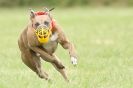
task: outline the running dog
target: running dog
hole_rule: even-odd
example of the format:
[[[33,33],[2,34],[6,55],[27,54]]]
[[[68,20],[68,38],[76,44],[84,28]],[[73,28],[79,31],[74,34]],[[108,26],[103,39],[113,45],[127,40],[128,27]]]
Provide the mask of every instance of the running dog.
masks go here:
[[[21,52],[21,57],[23,62],[41,78],[44,79],[49,80],[49,76],[48,75],[42,68],[40,59],[42,59],[45,61],[49,62],[54,66],[57,71],[59,71],[65,80],[68,81],[67,75],[66,74],[64,65],[61,62],[55,54],[54,54],[57,48],[59,42],[63,48],[68,50],[70,55],[71,61],[73,65],[77,65],[77,57],[76,52],[74,46],[68,39],[65,35],[61,28],[59,26],[50,14],[50,11],[53,9],[48,10],[50,9],[45,8],[44,11],[42,11],[34,12],[31,8],[30,11],[30,20],[28,24],[25,29],[24,29],[20,35],[19,39],[18,40],[18,45]]]

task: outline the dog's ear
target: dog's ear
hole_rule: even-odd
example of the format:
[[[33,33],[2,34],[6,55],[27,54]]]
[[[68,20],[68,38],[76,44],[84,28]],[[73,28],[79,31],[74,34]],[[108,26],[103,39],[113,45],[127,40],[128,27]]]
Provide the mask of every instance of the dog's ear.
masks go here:
[[[35,18],[35,14],[33,10],[31,8],[29,9],[30,11],[30,16],[31,20],[33,18]]]
[[[52,20],[52,18],[50,12],[51,11],[55,9],[53,8],[49,9],[45,7],[44,6],[44,10],[48,15]]]
[[[55,9],[56,8],[52,8],[48,11],[51,11]]]
[[[53,10],[56,8],[47,9],[49,8],[44,7],[44,11],[48,13]]]
[[[44,7],[44,11],[49,14],[49,12],[50,12],[48,8]]]

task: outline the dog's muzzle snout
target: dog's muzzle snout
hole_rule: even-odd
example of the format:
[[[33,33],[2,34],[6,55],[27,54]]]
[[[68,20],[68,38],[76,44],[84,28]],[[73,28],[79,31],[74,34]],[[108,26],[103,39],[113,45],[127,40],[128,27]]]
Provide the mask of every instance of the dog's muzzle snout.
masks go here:
[[[40,43],[44,43],[48,42],[49,38],[51,34],[50,28],[49,28],[45,26],[39,26],[35,31],[37,37]]]
[[[38,26],[37,29],[50,29],[50,27],[46,25],[41,24],[41,25]]]

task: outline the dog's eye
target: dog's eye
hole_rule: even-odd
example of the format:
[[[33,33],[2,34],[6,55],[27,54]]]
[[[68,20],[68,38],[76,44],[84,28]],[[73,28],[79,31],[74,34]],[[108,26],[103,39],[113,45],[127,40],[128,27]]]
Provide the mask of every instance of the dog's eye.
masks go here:
[[[44,21],[44,23],[47,27],[49,24],[49,22],[48,21]]]
[[[36,27],[40,25],[38,22],[36,23],[35,24]]]

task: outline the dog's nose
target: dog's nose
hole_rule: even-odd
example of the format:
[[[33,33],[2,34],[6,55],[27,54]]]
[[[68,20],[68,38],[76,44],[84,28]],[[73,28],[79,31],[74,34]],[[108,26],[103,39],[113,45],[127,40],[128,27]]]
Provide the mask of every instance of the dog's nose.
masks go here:
[[[37,28],[40,29],[47,29],[49,28],[45,25],[41,25]]]

